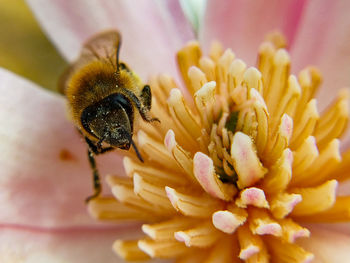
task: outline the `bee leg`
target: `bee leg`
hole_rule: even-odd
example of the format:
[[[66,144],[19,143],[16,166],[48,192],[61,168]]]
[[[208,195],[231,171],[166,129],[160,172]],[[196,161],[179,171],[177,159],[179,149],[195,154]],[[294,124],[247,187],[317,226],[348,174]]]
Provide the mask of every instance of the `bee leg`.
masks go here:
[[[95,155],[102,154],[104,153],[115,149],[114,147],[109,147],[103,148],[100,146],[94,144],[91,140],[86,137],[84,137],[86,142],[87,142],[89,148]]]
[[[152,122],[156,121],[160,123],[160,120],[157,118],[152,118],[149,116],[149,112],[151,107],[151,91],[149,86],[145,85],[141,93],[142,102],[140,101],[134,93],[127,89],[123,89],[125,95],[129,97],[132,101],[138,110],[143,120],[148,122]],[[145,99],[143,98],[146,98],[146,105],[143,104]]]
[[[149,111],[151,108],[152,97],[151,90],[149,85],[145,85],[142,90],[141,93],[140,97],[142,101],[143,106]]]
[[[108,147],[104,148],[100,148],[99,153],[100,154],[102,154],[110,151],[116,149],[113,147]]]
[[[85,136],[85,140],[88,145],[88,159],[93,172],[93,180],[94,194],[86,199],[86,203],[93,199],[97,197],[98,197],[101,192],[101,188],[100,177],[97,169],[95,160],[94,155],[102,154],[109,151],[113,150],[115,148],[111,147],[101,148],[96,146],[91,140],[86,137]]]
[[[97,169],[95,160],[94,155],[94,154],[89,147],[88,152],[88,157],[90,165],[93,171],[93,180],[94,194],[88,197],[85,201],[88,202],[94,199],[100,195],[101,191],[101,186],[99,174]]]

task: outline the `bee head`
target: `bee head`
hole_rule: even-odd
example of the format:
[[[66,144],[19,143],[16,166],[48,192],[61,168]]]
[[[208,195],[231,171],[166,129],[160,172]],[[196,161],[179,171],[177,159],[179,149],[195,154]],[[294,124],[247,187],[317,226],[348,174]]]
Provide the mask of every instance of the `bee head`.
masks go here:
[[[121,93],[115,93],[88,107],[84,110],[81,116],[81,121],[84,129],[89,133],[95,137],[101,142],[105,142],[114,147],[127,150],[129,149],[132,143],[133,123],[133,108],[129,99]]]

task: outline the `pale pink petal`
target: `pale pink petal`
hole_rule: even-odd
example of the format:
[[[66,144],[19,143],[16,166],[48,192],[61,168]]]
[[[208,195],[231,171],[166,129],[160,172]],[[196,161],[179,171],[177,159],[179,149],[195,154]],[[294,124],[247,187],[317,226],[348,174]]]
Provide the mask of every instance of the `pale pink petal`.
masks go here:
[[[326,224],[328,223],[320,224],[314,224],[314,226],[324,228],[328,230],[337,232],[341,233],[350,237],[350,224],[346,222],[347,223],[332,223]]]
[[[292,62],[294,66],[294,72],[310,64],[315,65],[320,69],[323,75],[323,87],[320,91],[318,96],[319,100],[318,105],[321,109],[325,107],[335,95],[336,91],[346,86],[350,86],[350,45],[350,18],[349,14],[350,8],[350,1],[344,1],[310,0],[305,6],[304,13],[300,22],[300,27],[291,51]]]
[[[85,198],[92,194],[92,173],[87,160],[87,147],[72,123],[67,120],[65,102],[62,97],[39,88],[35,85],[3,69],[0,69],[0,103],[1,107],[0,114],[0,165],[1,169],[0,184],[0,224],[20,224],[45,227],[69,227],[77,225],[93,224],[94,222],[86,212]],[[122,162],[120,157],[113,152],[109,156],[97,157],[101,174],[112,172],[123,174]]]
[[[59,0],[50,1],[42,0],[27,0],[31,8],[46,32],[66,58],[71,61],[77,56],[84,41],[93,34],[106,29],[117,29],[122,33],[123,41],[120,57],[125,60],[145,81],[150,74],[162,72],[170,73],[174,76],[176,75],[175,58],[175,51],[179,49],[184,43],[194,37],[189,24],[183,14],[179,2],[175,0],[156,1],[152,0],[141,0],[136,2],[127,0],[114,1],[104,0],[94,0],[90,1],[78,0],[73,1]]]
[[[205,16],[203,29],[200,33],[200,39],[207,48],[213,39],[221,41],[225,47],[230,47],[236,54],[240,58],[244,59],[249,65],[254,65],[258,47],[268,33],[277,30],[281,31],[287,38],[289,43],[293,43],[295,33],[298,28],[301,15],[306,1],[304,0],[288,0],[284,1],[274,0],[249,0],[251,1],[241,0],[223,1],[209,0],[207,4],[207,8]]]
[[[113,229],[95,229],[59,230],[49,231],[41,229],[32,228],[4,227],[0,227],[0,262],[4,263],[25,262],[51,262],[58,263],[62,262],[77,263],[98,263],[96,262],[110,263],[125,262],[112,252],[112,246],[115,240],[120,238],[129,239],[135,238],[139,235],[134,227],[116,227]]]
[[[337,191],[337,195],[343,196],[347,196],[350,195],[350,179],[346,180],[341,182],[339,182],[339,185]]]
[[[332,262],[342,263],[346,263],[350,262],[350,235],[328,229],[317,225],[318,224],[312,225],[311,224],[306,226],[311,232],[311,238],[304,238],[298,239],[297,243],[301,244],[307,251],[314,253],[315,257],[313,262],[317,263]]]

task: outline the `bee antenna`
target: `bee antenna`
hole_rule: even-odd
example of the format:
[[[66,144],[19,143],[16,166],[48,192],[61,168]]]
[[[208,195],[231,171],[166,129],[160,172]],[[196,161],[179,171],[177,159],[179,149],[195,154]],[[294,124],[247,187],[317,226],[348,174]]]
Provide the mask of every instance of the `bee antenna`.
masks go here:
[[[130,139],[132,146],[134,149],[139,160],[143,163],[144,161],[141,155],[134,142],[132,139]]]

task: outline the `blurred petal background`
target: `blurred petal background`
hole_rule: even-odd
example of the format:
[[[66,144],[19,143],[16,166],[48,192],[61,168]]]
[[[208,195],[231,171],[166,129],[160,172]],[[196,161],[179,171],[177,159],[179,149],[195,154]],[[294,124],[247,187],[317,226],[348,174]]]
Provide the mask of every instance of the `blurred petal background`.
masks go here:
[[[48,38],[42,30],[32,12],[24,0],[10,1],[12,0],[0,0],[0,66],[26,78],[40,85],[41,87],[55,91],[57,88],[57,80],[67,65],[67,62]],[[188,1],[180,0],[186,16],[193,25],[194,30],[197,30],[205,9],[205,0],[192,0]]]
[[[13,1],[9,0],[0,0],[0,66],[31,80],[48,89],[56,90],[57,80],[67,64],[42,31],[31,11],[24,0]]]

